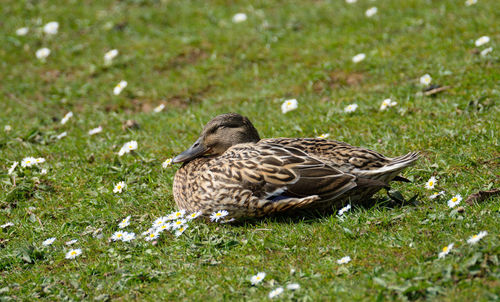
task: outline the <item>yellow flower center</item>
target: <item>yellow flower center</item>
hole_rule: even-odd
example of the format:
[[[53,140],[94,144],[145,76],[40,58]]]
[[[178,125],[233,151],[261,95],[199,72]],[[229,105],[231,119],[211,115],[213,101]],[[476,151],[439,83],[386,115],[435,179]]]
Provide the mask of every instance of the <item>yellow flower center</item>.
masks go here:
[[[117,234],[117,237],[122,237],[124,235],[120,234]]]
[[[473,238],[477,238],[479,236],[477,235],[473,235]]]
[[[443,247],[442,251],[445,252],[449,251],[448,250],[448,247],[446,246],[444,247]]]
[[[453,197],[452,200],[454,202],[456,202],[458,199],[455,197]]]
[[[221,213],[216,213],[217,218],[218,217],[222,215]]]
[[[72,251],[71,254],[72,255],[76,255],[78,253],[76,251]]]
[[[429,184],[429,186],[433,186],[433,181],[430,181]]]
[[[180,214],[179,212],[174,215],[177,217],[181,216],[181,212]]]
[[[156,235],[153,233],[151,234],[150,235],[151,239],[152,238]]]

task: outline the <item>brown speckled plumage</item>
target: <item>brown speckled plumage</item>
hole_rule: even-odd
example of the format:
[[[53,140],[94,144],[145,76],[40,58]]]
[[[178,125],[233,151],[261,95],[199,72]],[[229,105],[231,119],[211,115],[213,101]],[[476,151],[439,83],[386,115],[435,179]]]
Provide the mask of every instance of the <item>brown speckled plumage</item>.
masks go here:
[[[310,138],[277,138],[260,140],[255,129],[247,119],[237,114],[220,115],[207,124],[196,143],[173,160],[177,162],[185,161],[174,177],[174,198],[179,208],[190,212],[201,211],[207,215],[219,210],[227,210],[231,217],[257,217],[275,213],[310,208],[324,208],[341,205],[347,202],[354,202],[369,197],[385,186],[404,169],[418,159],[418,153],[410,153],[402,157],[388,158],[373,151],[330,140]]]

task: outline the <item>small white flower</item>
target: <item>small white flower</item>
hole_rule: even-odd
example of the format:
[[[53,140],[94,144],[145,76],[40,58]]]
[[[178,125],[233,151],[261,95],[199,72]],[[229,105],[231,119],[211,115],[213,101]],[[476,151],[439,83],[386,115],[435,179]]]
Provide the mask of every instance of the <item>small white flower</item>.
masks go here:
[[[90,135],[94,135],[99,133],[102,132],[103,129],[100,125],[99,127],[89,130],[88,133]]]
[[[155,232],[156,228],[152,227],[153,228],[150,228],[146,231],[142,233],[142,236],[146,236],[151,234]]]
[[[123,240],[125,233],[126,232],[121,231],[117,231],[112,235],[111,240],[116,241],[118,241]]]
[[[329,133],[326,133],[322,134],[316,138],[325,139],[327,138],[331,135]]]
[[[0,228],[4,229],[5,228],[10,227],[14,225],[12,222],[8,222],[2,225],[0,225]]]
[[[36,164],[36,158],[32,157],[28,157],[24,158],[21,162],[21,166],[24,168],[26,167],[30,167]]]
[[[110,65],[111,64],[113,59],[119,54],[118,50],[114,49],[111,50],[105,53],[104,57],[104,61],[106,65]]]
[[[397,102],[395,102],[390,99],[385,99],[382,103],[380,109],[382,111],[388,108],[388,107],[392,107],[397,105]]]
[[[187,221],[186,219],[180,219],[175,221],[170,225],[172,225],[172,229],[177,229],[184,225]]]
[[[228,211],[224,210],[222,210],[212,213],[210,217],[211,221],[218,221],[222,218],[228,215],[229,214]]]
[[[145,237],[145,238],[146,241],[150,241],[155,239],[158,238],[159,234],[159,232],[155,231],[150,233]]]
[[[127,227],[129,224],[130,226],[130,220],[131,216],[130,215],[128,216],[121,221],[118,225],[119,228],[121,229]]]
[[[173,160],[171,159],[173,158],[168,158],[170,159],[166,159],[162,164],[162,168],[166,168],[170,166],[171,165]]]
[[[439,258],[443,258],[450,252],[454,245],[453,243],[452,243],[447,246],[443,247],[441,252],[438,255]]]
[[[77,242],[79,241],[76,239],[74,239],[66,242],[64,243],[67,245],[72,245]]]
[[[433,176],[426,182],[425,187],[427,189],[434,189],[435,186],[437,182],[437,179]]]
[[[378,11],[377,7],[372,7],[368,9],[365,12],[366,17],[371,17],[375,15]]]
[[[366,58],[366,55],[363,53],[362,53],[355,55],[352,59],[352,60],[354,63],[358,63],[362,61]]]
[[[344,112],[351,113],[355,111],[357,111],[355,110],[359,107],[358,106],[357,104],[352,104],[348,105],[346,108],[345,106]]]
[[[67,132],[63,132],[55,137],[58,139],[59,140],[67,136]]]
[[[113,193],[122,193],[122,192],[127,186],[125,182],[124,181],[120,181],[120,182],[116,184],[113,190]]]
[[[272,299],[277,296],[281,294],[282,292],[283,294],[284,289],[281,287],[279,287],[271,291],[268,295],[269,298]]]
[[[167,218],[169,217],[163,216],[158,218],[153,222],[152,227],[156,229],[156,228],[160,228],[161,226],[166,224],[169,219]]]
[[[46,61],[44,60],[49,56],[51,52],[50,49],[46,48],[40,48],[42,49],[38,49],[35,54],[38,59],[42,61]]]
[[[182,225],[181,227],[176,230],[175,235],[177,237],[178,237],[183,234],[185,230],[190,226],[188,225]]]
[[[351,261],[351,260],[350,256],[346,256],[342,258],[337,260],[337,263],[340,264],[346,264]]]
[[[239,23],[243,22],[247,20],[247,15],[244,13],[239,13],[235,14],[232,18],[232,22],[235,23]]]
[[[132,232],[128,233],[130,232],[125,232],[122,240],[124,242],[129,242],[134,239],[135,239],[136,236],[135,233]]]
[[[52,238],[49,238],[43,241],[42,244],[44,246],[48,246],[52,244],[53,244],[53,242],[57,239],[54,237],[50,237]]]
[[[123,81],[123,80],[121,81],[114,87],[113,92],[114,95],[119,95],[125,87],[127,87],[128,84],[127,81]]]
[[[428,74],[426,74],[420,77],[420,84],[427,86],[430,85],[430,84],[432,80],[431,76]]]
[[[71,117],[73,117],[73,113],[72,112],[68,112],[63,118],[61,121],[61,125],[62,124],[68,123],[67,122]]]
[[[448,205],[451,209],[452,208],[459,204],[462,199],[461,195],[459,194],[458,194],[454,196],[448,201]]]
[[[346,3],[350,4],[355,3],[358,1],[356,0],[346,0]]]
[[[10,132],[12,129],[13,128],[9,125],[5,125],[4,127],[4,131],[6,132]]]
[[[475,46],[478,47],[479,47],[489,42],[490,40],[491,39],[487,36],[483,36],[479,38],[475,41]]]
[[[488,55],[489,53],[493,51],[493,48],[491,47],[487,48],[486,48],[480,52],[480,55],[483,56],[483,57]]]
[[[16,30],[16,35],[20,36],[24,36],[29,32],[29,28],[27,27],[23,27]]]
[[[252,276],[250,282],[251,280],[252,285],[255,285],[261,282],[262,282],[266,275],[266,273],[264,272],[260,272],[256,275]]]
[[[173,225],[170,223],[165,223],[163,224],[162,224],[158,227],[156,229],[157,232],[161,232],[172,229]]]
[[[290,100],[285,100],[282,104],[281,109],[283,114],[284,114],[290,111],[294,110],[298,108],[298,103],[296,99],[288,99]]]
[[[165,107],[165,106],[164,104],[160,104],[160,105],[155,108],[154,107],[154,112],[158,113],[162,111]]]
[[[339,216],[342,216],[345,212],[350,210],[351,209],[351,205],[349,203],[348,205],[340,209],[338,213]]]
[[[289,290],[296,290],[300,288],[300,285],[296,283],[290,283],[292,284],[288,284],[286,288]]]
[[[430,195],[429,197],[430,199],[434,199],[445,194],[445,191],[439,191],[441,192],[436,192]]]
[[[178,219],[184,217],[186,210],[182,209],[183,210],[175,211],[171,213],[167,216],[167,220],[173,220]]]
[[[17,167],[19,163],[17,161],[15,162],[14,162],[8,170],[8,175],[11,175],[14,171],[16,167]]]
[[[40,157],[41,158],[35,158],[35,163],[37,164],[44,163],[46,160],[45,159]]]
[[[191,220],[198,218],[202,213],[201,211],[197,211],[199,212],[194,212],[186,216],[186,219]]]
[[[125,143],[120,150],[118,154],[121,156],[125,154],[135,150],[138,148],[138,144],[137,141],[132,141]]]
[[[74,259],[78,256],[82,254],[82,250],[80,249],[71,249],[71,250],[67,252],[65,258],[68,259]]]
[[[42,175],[46,175],[48,171],[46,170],[48,169],[43,168],[45,169],[41,169],[40,174]]]
[[[58,33],[59,25],[59,23],[54,21],[47,23],[43,28],[44,33],[51,35],[54,35]]]
[[[477,0],[466,0],[465,3],[466,6],[470,6],[476,4],[477,2]]]
[[[466,242],[472,245],[476,244],[479,241],[489,233],[486,231],[482,231],[477,234],[470,237]]]

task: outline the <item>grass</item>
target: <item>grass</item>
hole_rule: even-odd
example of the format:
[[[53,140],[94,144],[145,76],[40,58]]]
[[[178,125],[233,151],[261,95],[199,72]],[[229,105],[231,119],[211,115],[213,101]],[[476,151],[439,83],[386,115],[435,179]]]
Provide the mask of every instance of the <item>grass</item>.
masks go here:
[[[299,301],[336,300],[494,300],[500,297],[499,197],[494,198],[451,211],[445,203],[454,194],[468,195],[477,191],[498,187],[499,163],[499,39],[500,1],[482,0],[469,8],[461,1],[390,0],[373,2],[361,0],[351,6],[343,1],[219,1],[8,1],[1,6],[0,53],[1,128],[9,124],[13,131],[0,133],[0,225],[12,221],[15,226],[0,229],[0,296],[2,300],[134,300],[262,300],[274,288],[293,282],[302,285],[298,292],[285,291],[279,298]],[[202,126],[215,115],[231,111],[249,116],[263,137],[313,137],[326,132],[333,138],[395,156],[420,149],[424,158],[403,174],[414,183],[394,185],[407,198],[419,193],[417,203],[398,205],[378,196],[378,203],[370,207],[355,206],[343,221],[334,215],[311,218],[268,218],[232,226],[195,223],[179,239],[165,233],[156,246],[139,239],[127,244],[107,242],[122,217],[133,216],[127,230],[142,233],[155,218],[173,210],[172,182],[176,167],[161,169],[162,161],[181,152],[195,140]],[[41,176],[38,169],[17,169],[13,176],[7,175],[9,166],[27,156],[45,157],[48,173]],[[434,96],[424,96],[418,78],[429,72],[435,84],[452,87]],[[444,198],[430,200],[423,184],[433,175],[439,178],[439,188],[447,192]],[[64,242],[76,238],[84,253],[75,260],[66,260]],[[491,37],[492,53],[480,57],[473,41],[484,35]],[[138,140],[137,155],[116,156],[120,147],[129,140]],[[286,98],[297,98],[300,108],[283,116],[279,107]],[[42,35],[38,28],[50,21],[61,23],[57,36]],[[116,47],[120,53],[111,66],[103,66],[103,53]],[[476,245],[469,246],[465,240],[483,229],[490,233]],[[36,60],[34,52],[43,46],[52,49],[45,63]],[[268,273],[263,283],[251,287],[249,278],[261,270]],[[456,247],[446,258],[437,260],[439,250],[453,241]],[[382,112],[378,109],[383,99],[391,97],[399,105]],[[248,21],[234,25],[230,18],[239,11],[248,14]],[[113,185],[124,179],[129,187],[121,194],[112,194]],[[120,80],[128,81],[128,87],[117,97],[111,91]],[[122,130],[123,121],[135,120],[141,128]],[[356,112],[346,115],[342,109],[353,102],[360,106]],[[366,60],[354,65],[350,58],[359,53],[366,53]],[[58,238],[52,247],[42,247],[41,241],[53,236]],[[366,19],[364,11],[375,4],[379,13]],[[92,137],[86,132],[100,124],[105,131]],[[27,36],[16,36],[15,29],[30,26]],[[342,266],[335,261],[348,254],[353,260]],[[62,126],[60,120],[70,110],[75,116]],[[162,113],[151,112],[161,102],[167,106]],[[59,141],[55,136],[65,131],[69,134]]]

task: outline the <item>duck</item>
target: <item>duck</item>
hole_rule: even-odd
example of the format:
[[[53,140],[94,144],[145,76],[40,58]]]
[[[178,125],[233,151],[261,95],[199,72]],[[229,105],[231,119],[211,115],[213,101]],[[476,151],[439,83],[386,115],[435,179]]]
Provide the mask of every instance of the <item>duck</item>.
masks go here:
[[[204,126],[197,140],[186,150],[172,159],[173,163],[183,163],[175,174],[173,184],[173,197],[178,208],[187,212],[198,212],[205,217],[224,210],[227,215],[226,219],[253,218],[306,210],[319,210],[334,209],[347,204],[354,204],[369,198],[383,188],[389,188],[390,181],[407,180],[398,175],[405,169],[414,164],[419,159],[419,152],[411,152],[405,155],[391,158],[374,151],[342,142],[320,138],[269,138],[261,139],[257,130],[248,118],[237,113],[227,113],[216,116]]]

